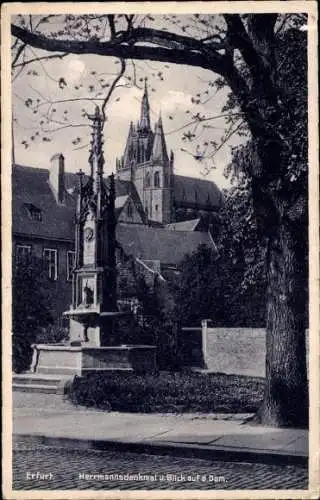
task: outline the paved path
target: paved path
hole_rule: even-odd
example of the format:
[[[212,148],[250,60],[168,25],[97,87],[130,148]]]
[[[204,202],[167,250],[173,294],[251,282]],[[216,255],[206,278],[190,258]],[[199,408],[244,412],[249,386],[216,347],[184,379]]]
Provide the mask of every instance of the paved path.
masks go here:
[[[96,449],[111,449],[115,447],[124,451],[149,451],[153,449],[158,453],[163,450],[206,458],[241,459],[248,461],[275,462],[280,459],[286,463],[306,463],[308,454],[308,435],[306,430],[292,429],[281,429],[243,424],[243,418],[218,419],[218,415],[190,414],[139,414],[95,411],[77,407],[62,401],[61,396],[20,393],[13,393],[14,397],[13,431],[16,439],[33,442],[77,448]]]
[[[306,468],[292,465],[273,465],[217,461],[192,458],[160,456],[152,456],[145,454],[76,450],[42,447],[19,446],[15,451],[13,457],[13,490],[20,490],[108,490],[112,489],[129,490],[160,490],[195,490],[266,489],[307,489],[308,481],[308,473]],[[41,479],[36,477],[37,472],[43,475],[47,473],[47,479]]]

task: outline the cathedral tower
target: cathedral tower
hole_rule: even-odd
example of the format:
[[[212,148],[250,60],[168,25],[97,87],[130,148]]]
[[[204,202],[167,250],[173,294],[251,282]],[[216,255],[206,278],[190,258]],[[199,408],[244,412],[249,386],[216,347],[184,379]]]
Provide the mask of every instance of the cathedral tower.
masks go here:
[[[170,223],[172,219],[173,164],[173,154],[169,160],[161,116],[156,123],[154,133],[151,128],[150,110],[147,85],[145,81],[144,92],[141,103],[140,119],[136,126],[131,122],[126,145],[123,157],[116,162],[116,169],[117,177],[122,180],[129,180],[133,182],[138,193],[148,220],[164,224]]]
[[[154,139],[148,167],[146,169],[144,192],[144,204],[147,209],[149,219],[164,224],[171,222],[173,165],[168,156],[161,115],[155,125]]]

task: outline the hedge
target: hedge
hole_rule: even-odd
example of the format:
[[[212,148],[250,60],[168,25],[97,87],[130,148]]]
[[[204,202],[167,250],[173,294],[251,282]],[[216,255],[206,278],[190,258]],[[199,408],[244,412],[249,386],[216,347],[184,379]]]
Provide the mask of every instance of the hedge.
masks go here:
[[[263,399],[263,379],[259,378],[220,374],[178,373],[161,372],[157,374],[139,375],[132,373],[124,373],[110,372],[105,374],[101,373],[88,374],[82,377],[75,377],[68,394],[69,399],[75,404],[111,411],[152,413],[157,412],[161,413],[172,412],[176,413],[187,412],[200,412],[247,413],[257,411]]]

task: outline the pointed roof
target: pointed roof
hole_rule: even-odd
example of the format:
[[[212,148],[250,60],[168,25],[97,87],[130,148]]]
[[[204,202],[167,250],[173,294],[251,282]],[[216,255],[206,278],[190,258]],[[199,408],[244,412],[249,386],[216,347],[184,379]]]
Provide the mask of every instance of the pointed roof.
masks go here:
[[[130,164],[130,160],[131,160],[130,156],[130,152],[132,144],[132,139],[134,134],[134,130],[133,123],[131,120],[130,125],[128,135],[125,148],[123,159],[124,165],[127,166]]]
[[[165,138],[162,123],[161,113],[159,119],[155,126],[155,130],[153,146],[152,151],[152,160],[155,161],[164,162],[168,162],[168,157]]]
[[[147,85],[147,81],[145,78],[145,86],[144,93],[141,104],[141,108],[140,121],[139,126],[141,130],[149,130],[150,128],[150,110],[148,96]]]
[[[184,231],[195,231],[201,220],[200,218],[195,218],[197,219],[192,219],[184,221],[176,222],[167,224],[165,227],[167,230]]]

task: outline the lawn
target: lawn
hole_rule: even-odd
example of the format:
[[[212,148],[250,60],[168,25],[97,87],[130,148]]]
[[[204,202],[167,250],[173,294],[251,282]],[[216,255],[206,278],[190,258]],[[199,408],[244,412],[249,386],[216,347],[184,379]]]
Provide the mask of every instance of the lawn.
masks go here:
[[[68,393],[68,397],[74,404],[103,409],[107,411],[135,412],[152,413],[210,412],[233,413],[249,413],[257,411],[263,399],[264,378],[211,373],[207,374],[177,372],[179,373],[163,372],[156,374],[139,375],[132,373],[108,373],[104,374],[88,374],[82,377],[76,377],[73,382]]]

